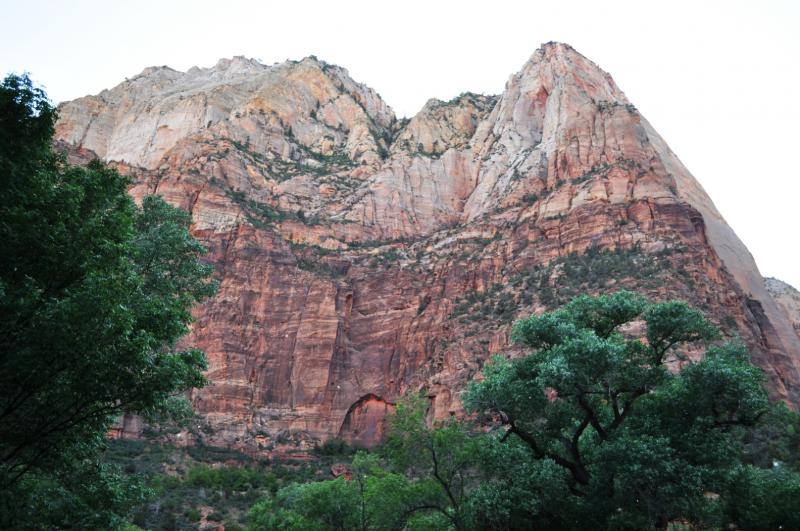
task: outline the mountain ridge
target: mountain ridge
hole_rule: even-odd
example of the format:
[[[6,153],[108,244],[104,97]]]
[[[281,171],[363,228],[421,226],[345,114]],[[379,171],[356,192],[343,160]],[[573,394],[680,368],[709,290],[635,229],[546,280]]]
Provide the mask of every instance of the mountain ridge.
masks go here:
[[[516,317],[550,308],[569,294],[628,287],[658,298],[683,297],[715,317],[728,335],[740,334],[767,375],[772,397],[800,405],[800,348],[791,321],[770,296],[750,254],[723,219],[703,189],[605,71],[567,45],[549,42],[536,51],[497,97],[466,93],[446,103],[429,100],[415,116],[401,121],[375,91],[351,79],[343,69],[310,58],[272,68],[235,58],[216,63],[234,74],[215,77],[214,67],[194,72],[178,89],[175,71],[154,71],[152,83],[125,82],[107,93],[62,104],[55,135],[75,159],[99,156],[134,178],[133,198],[156,192],[192,213],[192,231],[209,249],[220,279],[220,294],[196,311],[197,323],[185,341],[208,352],[210,385],[192,395],[210,433],[192,435],[214,442],[272,451],[287,440],[299,448],[333,436],[366,446],[380,439],[383,417],[400,394],[424,387],[431,400],[431,417],[442,418],[460,412],[458,393],[493,353],[520,353],[509,341],[509,323]]]

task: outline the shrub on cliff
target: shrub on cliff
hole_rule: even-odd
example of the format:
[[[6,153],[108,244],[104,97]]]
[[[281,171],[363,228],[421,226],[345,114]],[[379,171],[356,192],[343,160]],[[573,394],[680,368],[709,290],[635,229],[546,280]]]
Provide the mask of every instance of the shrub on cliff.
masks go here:
[[[188,330],[191,305],[212,293],[211,268],[199,261],[204,249],[188,234],[189,215],[155,197],[148,197],[137,207],[126,193],[129,180],[95,160],[85,168],[72,166],[50,148],[56,113],[41,90],[34,87],[29,78],[11,75],[0,86],[0,528],[107,528],[117,526],[128,507],[142,501],[143,491],[97,459],[113,419],[124,411],[162,416],[174,403],[175,394],[203,384],[204,353],[194,350],[175,350],[176,341]]]

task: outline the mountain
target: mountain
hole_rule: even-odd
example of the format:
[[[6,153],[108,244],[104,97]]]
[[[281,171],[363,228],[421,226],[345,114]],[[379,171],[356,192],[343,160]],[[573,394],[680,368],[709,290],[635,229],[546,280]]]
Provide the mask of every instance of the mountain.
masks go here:
[[[565,44],[547,43],[537,50],[497,97],[466,93],[449,101],[430,100],[414,118],[399,120],[375,91],[351,79],[346,70],[311,57],[269,66],[240,57],[181,73],[166,67],[150,68],[110,90],[60,105],[57,140],[75,162],[98,156],[133,177],[132,197],[156,193],[193,214],[192,233],[208,247],[220,281],[219,293],[196,311],[196,323],[184,341],[208,352],[210,384],[191,396],[204,424],[192,435],[208,442],[259,450],[303,449],[321,439],[338,437],[356,444],[372,445],[381,438],[384,416],[403,393],[424,388],[435,419],[460,414],[459,393],[492,354],[520,354],[508,338],[513,319],[559,305],[578,293],[629,288],[657,299],[682,298],[707,312],[728,336],[740,335],[751,349],[753,361],[764,369],[772,397],[800,406],[800,343],[784,306],[773,300],[749,252],[723,219],[704,190],[606,72]],[[142,429],[135,419],[126,419],[123,434]]]

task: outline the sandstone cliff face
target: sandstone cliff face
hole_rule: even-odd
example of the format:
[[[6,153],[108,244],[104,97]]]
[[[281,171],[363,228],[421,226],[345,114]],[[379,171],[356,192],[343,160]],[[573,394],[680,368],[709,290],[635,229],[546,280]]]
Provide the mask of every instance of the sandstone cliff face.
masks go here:
[[[194,68],[183,74],[166,67],[152,67],[112,89],[62,105],[58,136],[62,140],[92,150],[100,157],[150,169],[158,169],[165,154],[178,144],[197,135],[208,138],[224,137],[248,144],[253,150],[269,158],[297,156],[304,148],[313,149],[324,155],[340,150],[355,162],[378,160],[377,151],[395,118],[391,110],[374,91],[352,81],[343,69],[321,63],[312,57],[271,67],[240,57],[230,60],[222,59],[211,69]]]
[[[765,285],[767,290],[779,308],[785,315],[800,339],[800,291],[786,283],[774,278],[765,278]]]
[[[628,287],[658,298],[683,297],[715,317],[727,334],[739,333],[751,348],[754,361],[766,370],[772,396],[800,405],[800,343],[788,317],[768,294],[752,258],[715,209],[705,192],[605,72],[565,44],[549,43],[537,51],[497,98],[466,93],[448,102],[432,100],[411,120],[398,120],[375,92],[351,80],[345,70],[311,58],[268,67],[242,58],[220,61],[214,68],[178,72],[163,67],[151,69],[109,91],[63,104],[56,134],[74,157],[100,156],[134,177],[133,197],[156,193],[193,213],[193,232],[208,248],[221,283],[218,295],[196,310],[196,323],[185,341],[207,351],[211,384],[191,397],[206,423],[202,436],[212,442],[266,450],[287,442],[302,446],[334,436],[359,444],[372,445],[382,436],[384,416],[403,393],[425,388],[435,419],[460,413],[459,393],[492,353],[520,353],[507,339],[512,319],[553,306],[578,293]]]

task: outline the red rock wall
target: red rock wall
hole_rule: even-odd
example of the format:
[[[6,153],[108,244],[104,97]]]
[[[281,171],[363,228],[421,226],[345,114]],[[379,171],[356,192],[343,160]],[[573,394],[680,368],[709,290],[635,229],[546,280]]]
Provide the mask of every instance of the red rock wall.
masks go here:
[[[787,318],[756,283],[762,280],[748,252],[725,224],[700,186],[605,73],[566,45],[550,44],[537,51],[499,98],[465,95],[451,102],[431,101],[408,125],[398,121],[372,91],[350,80],[341,69],[310,60],[270,68],[251,63],[228,63],[200,73],[148,72],[102,96],[66,103],[57,130],[75,160],[85,160],[93,147],[133,159],[111,161],[134,178],[133,197],[156,193],[193,213],[193,234],[206,245],[220,281],[218,295],[195,310],[196,322],[184,342],[207,351],[209,385],[191,395],[205,426],[198,435],[213,443],[267,450],[288,439],[301,447],[336,436],[358,445],[373,445],[383,434],[383,417],[404,392],[425,388],[431,400],[431,418],[442,419],[461,412],[459,393],[493,353],[520,354],[508,341],[511,320],[547,308],[546,292],[568,290],[564,261],[571,252],[640,248],[637,260],[664,262],[654,278],[643,277],[634,269],[598,284],[572,286],[579,290],[637,289],[655,298],[684,298],[709,313],[729,333],[738,332],[751,348],[753,360],[765,370],[773,397],[800,405],[800,346]],[[526,281],[548,264],[557,264],[542,284],[530,289]],[[213,109],[192,107],[203,90],[220,98]],[[168,129],[155,146],[138,141],[154,126]],[[211,116],[190,127],[173,108],[191,106],[190,117]],[[479,300],[464,313],[458,313],[467,300]]]

